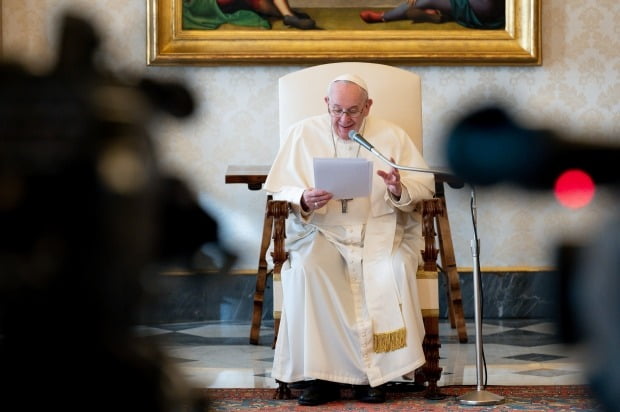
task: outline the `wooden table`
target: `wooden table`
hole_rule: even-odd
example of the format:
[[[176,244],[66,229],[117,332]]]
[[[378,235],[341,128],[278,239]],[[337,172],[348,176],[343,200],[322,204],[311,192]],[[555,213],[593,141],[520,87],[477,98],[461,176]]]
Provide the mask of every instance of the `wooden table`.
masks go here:
[[[440,256],[442,265],[441,270],[447,277],[447,291],[449,315],[452,328],[457,328],[460,343],[467,343],[467,338],[459,276],[457,269],[452,240],[445,197],[444,183],[454,188],[460,188],[464,186],[461,180],[447,172],[435,173],[435,197],[439,199],[444,212],[436,218],[436,222]],[[229,165],[225,177],[225,184],[247,184],[249,190],[261,190],[270,169],[270,165]],[[259,259],[259,273],[257,277],[257,285],[255,293],[254,313],[250,338],[251,344],[257,344],[262,314],[262,306],[265,283],[264,275],[266,264],[264,260],[271,234],[265,232],[265,228],[272,224],[265,224],[263,228],[263,236]],[[268,219],[267,212],[264,219]]]
[[[233,165],[229,165],[226,172],[225,183],[228,184],[238,183],[247,184],[249,190],[261,190],[270,168],[270,165],[251,165],[247,166]]]

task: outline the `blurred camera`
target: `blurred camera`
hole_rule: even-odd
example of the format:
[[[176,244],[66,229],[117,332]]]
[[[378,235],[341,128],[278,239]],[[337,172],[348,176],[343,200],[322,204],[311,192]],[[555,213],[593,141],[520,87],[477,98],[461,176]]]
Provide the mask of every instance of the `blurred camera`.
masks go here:
[[[151,115],[164,113],[181,118],[193,113],[194,100],[184,85],[144,78],[125,82],[94,64],[99,38],[90,24],[78,17],[67,15],[63,22],[58,60],[48,74],[34,76],[18,63],[0,63],[0,250],[0,389],[4,401],[33,411],[60,405],[65,410],[121,410],[176,411],[182,401],[189,408],[194,400],[159,347],[137,336],[134,330],[153,280],[152,265],[172,259],[189,263],[204,244],[215,244],[229,260],[233,257],[223,249],[217,237],[217,223],[198,204],[195,196],[182,181],[161,174],[146,126]]]

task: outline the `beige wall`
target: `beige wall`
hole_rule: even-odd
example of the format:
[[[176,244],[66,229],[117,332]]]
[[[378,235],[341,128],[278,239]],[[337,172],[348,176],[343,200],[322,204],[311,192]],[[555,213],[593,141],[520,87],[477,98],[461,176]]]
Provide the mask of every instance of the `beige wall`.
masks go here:
[[[185,177],[200,194],[205,206],[219,218],[224,237],[241,252],[238,268],[250,270],[256,266],[264,202],[263,193],[249,191],[241,185],[224,185],[227,164],[270,164],[278,147],[277,107],[277,79],[302,66],[145,67],[145,0],[3,0],[3,48],[6,56],[18,58],[37,70],[45,70],[54,56],[57,16],[65,9],[80,10],[97,25],[105,40],[103,48],[107,66],[120,73],[182,79],[194,92],[200,104],[194,116],[185,122],[162,116],[153,134],[161,151],[162,164],[168,169]],[[442,140],[453,119],[469,112],[475,105],[496,99],[508,102],[518,117],[534,127],[550,127],[588,141],[598,135],[615,136],[608,139],[617,141],[620,116],[620,5],[617,1],[543,0],[543,65],[539,67],[453,67],[401,66],[422,75],[425,155],[431,165],[443,165]],[[561,239],[573,236],[582,241],[596,231],[608,210],[618,208],[604,189],[598,192],[594,203],[584,210],[570,211],[557,205],[551,193],[531,193],[510,187],[495,187],[490,189],[477,189],[477,214],[481,244],[480,256],[483,268],[538,268],[552,265],[554,245]],[[448,189],[449,211],[458,266],[471,267],[470,241],[473,236],[469,207],[471,190],[467,188],[457,191]]]

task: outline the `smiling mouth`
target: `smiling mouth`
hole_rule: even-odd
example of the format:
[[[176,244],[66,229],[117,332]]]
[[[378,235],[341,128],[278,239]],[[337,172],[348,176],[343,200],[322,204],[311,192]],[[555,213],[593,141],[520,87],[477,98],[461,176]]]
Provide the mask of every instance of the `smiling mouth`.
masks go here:
[[[348,132],[351,130],[353,130],[353,127],[351,126],[346,127],[342,126],[340,128],[342,132],[344,132],[345,135],[348,136]]]

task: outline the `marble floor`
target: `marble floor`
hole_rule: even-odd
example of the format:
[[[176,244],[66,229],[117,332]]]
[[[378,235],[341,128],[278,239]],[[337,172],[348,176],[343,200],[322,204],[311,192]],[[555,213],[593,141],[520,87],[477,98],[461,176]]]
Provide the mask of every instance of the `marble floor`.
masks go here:
[[[275,388],[276,384],[270,373],[273,356],[273,331],[269,323],[262,325],[259,345],[249,344],[250,323],[220,322],[209,322],[161,324],[139,327],[139,333],[157,338],[185,375],[192,386],[199,388]],[[580,347],[572,345],[564,345],[555,332],[554,324],[543,319],[485,319],[482,323],[483,375],[483,385],[565,385],[586,383]],[[447,321],[440,321],[440,367],[444,368],[438,386],[479,384],[476,369],[476,330],[473,321],[467,323],[468,343],[459,343],[457,332]]]

